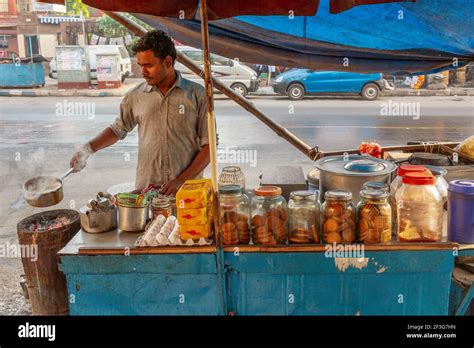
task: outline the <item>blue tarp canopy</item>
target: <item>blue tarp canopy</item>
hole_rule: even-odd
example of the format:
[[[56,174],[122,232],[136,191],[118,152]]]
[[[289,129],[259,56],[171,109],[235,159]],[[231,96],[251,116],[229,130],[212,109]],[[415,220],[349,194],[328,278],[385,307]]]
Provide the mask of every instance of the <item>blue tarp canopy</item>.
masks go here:
[[[414,2],[389,3],[355,7],[341,13],[334,14],[329,12],[329,0],[321,0],[317,13],[313,16],[242,16],[211,21],[209,25],[211,52],[249,63],[326,70],[367,72],[406,73],[425,73],[439,71],[463,66],[474,59],[474,0],[418,0]],[[153,27],[164,28],[177,40],[187,45],[201,47],[201,31],[199,19],[179,19],[139,14],[134,15]]]

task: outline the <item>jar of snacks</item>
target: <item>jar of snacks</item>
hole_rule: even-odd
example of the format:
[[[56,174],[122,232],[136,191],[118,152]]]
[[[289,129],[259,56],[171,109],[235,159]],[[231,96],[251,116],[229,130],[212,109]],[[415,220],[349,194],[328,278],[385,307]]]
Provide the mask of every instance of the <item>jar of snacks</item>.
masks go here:
[[[311,191],[295,191],[290,193],[290,198],[288,204],[289,226],[289,243],[320,243],[319,234],[319,220],[320,210],[319,203],[317,200],[316,193]]]
[[[362,189],[363,190],[381,190],[386,192],[390,192],[390,187],[387,183],[380,181],[371,181],[363,184]]]
[[[162,215],[166,218],[171,215],[172,215],[172,208],[170,200],[167,198],[162,196],[160,197],[155,197],[153,198],[151,203],[152,219],[153,220],[160,215]]]
[[[436,180],[435,177],[428,173],[409,173],[404,176],[402,180],[402,187],[396,192],[396,199],[398,223],[398,240],[402,242],[432,242],[439,241],[442,235],[443,219],[443,200],[435,185]]]
[[[282,191],[281,188],[274,186],[263,186],[255,189],[255,195],[252,199],[251,203],[252,223],[252,238],[254,244],[267,245],[286,244],[288,235],[287,222],[288,219],[287,206],[285,198],[281,195]]]
[[[243,192],[242,188],[238,185],[227,185],[219,187],[219,226],[223,236],[223,245],[242,244],[249,244],[250,240],[250,228],[249,224],[250,220],[250,205],[248,197]]]
[[[370,189],[360,191],[360,201],[357,207],[358,216],[359,240],[365,244],[386,243],[391,240],[391,219],[392,217],[390,205],[388,201],[389,197],[388,192],[380,190],[374,190]]]
[[[330,244],[335,243],[352,243],[356,242],[356,223],[355,225],[356,211],[355,207],[352,201],[352,194],[350,191],[342,190],[333,190],[325,192],[325,201],[322,206],[322,233],[323,241]]]

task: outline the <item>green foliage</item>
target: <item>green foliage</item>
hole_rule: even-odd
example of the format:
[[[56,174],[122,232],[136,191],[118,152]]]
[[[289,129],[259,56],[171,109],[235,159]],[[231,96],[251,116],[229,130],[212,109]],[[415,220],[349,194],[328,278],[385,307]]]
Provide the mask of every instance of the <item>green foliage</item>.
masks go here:
[[[81,12],[85,19],[86,18],[90,18],[90,15],[89,10],[87,5],[82,2],[82,0],[67,0],[66,3],[66,10],[68,15],[71,15],[80,16]]]

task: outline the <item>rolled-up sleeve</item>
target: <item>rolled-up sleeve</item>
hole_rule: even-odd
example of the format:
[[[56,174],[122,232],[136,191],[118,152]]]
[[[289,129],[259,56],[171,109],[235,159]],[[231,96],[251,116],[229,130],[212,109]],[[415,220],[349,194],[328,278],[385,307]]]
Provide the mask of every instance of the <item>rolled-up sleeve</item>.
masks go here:
[[[110,126],[110,127],[120,140],[124,139],[128,133],[134,129],[137,124],[136,120],[133,114],[132,105],[132,98],[128,93],[123,99],[120,105],[120,115],[116,119]]]
[[[207,144],[209,144],[208,124],[207,117],[207,107],[208,105],[206,96],[204,91],[204,93],[198,95],[199,104],[198,113],[199,111],[198,120],[198,134],[200,146],[202,147]],[[218,145],[218,135],[216,129],[216,142]]]

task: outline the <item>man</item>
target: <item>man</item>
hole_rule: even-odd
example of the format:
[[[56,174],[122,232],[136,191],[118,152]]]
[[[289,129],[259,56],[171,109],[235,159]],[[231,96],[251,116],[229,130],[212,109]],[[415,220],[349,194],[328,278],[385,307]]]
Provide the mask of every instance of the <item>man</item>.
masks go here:
[[[156,187],[161,187],[161,193],[168,195],[175,194],[185,181],[199,177],[210,161],[208,139],[207,114],[207,102],[204,88],[198,84],[182,78],[179,72],[175,71],[174,64],[176,57],[176,50],[170,37],[162,31],[154,30],[141,37],[132,50],[136,55],[138,64],[146,81],[138,85],[126,94],[120,105],[120,114],[115,121],[95,138],[83,145],[71,160],[70,164],[76,172],[85,167],[88,156],[125,138],[128,133],[138,126],[139,145],[135,187],[136,191],[140,191],[152,184]]]

